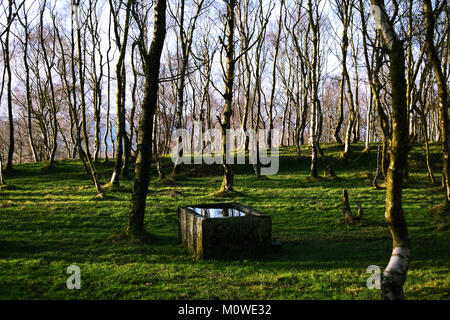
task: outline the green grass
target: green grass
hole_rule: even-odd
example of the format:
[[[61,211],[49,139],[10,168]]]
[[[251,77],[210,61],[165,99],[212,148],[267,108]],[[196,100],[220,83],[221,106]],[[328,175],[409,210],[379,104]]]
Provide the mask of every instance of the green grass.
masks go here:
[[[369,265],[386,266],[390,256],[392,240],[384,221],[385,190],[374,190],[371,185],[376,162],[376,147],[372,146],[371,155],[358,157],[364,145],[353,145],[355,153],[348,161],[340,158],[341,147],[333,145],[323,146],[339,178],[334,180],[324,178],[309,180],[309,151],[305,148],[302,152],[305,157],[297,162],[293,148],[281,148],[280,174],[257,180],[249,165],[236,167],[235,187],[238,192],[226,200],[211,195],[221,187],[220,168],[203,166],[184,167],[181,178],[158,181],[154,173],[150,184],[145,221],[147,230],[157,237],[157,243],[149,244],[119,240],[114,236],[126,226],[132,180],[122,181],[120,188],[113,188],[103,200],[95,198],[96,193],[79,161],[59,161],[51,171],[43,164],[22,164],[5,177],[9,187],[0,189],[0,299],[380,299],[380,291],[366,289],[366,270]],[[196,261],[178,244],[177,207],[181,205],[220,202],[225,200],[250,206],[272,216],[273,238],[284,244],[281,252],[273,252],[258,260],[214,261]],[[443,191],[438,184],[432,185],[427,181],[423,147],[418,145],[412,151],[410,157],[410,179],[404,190],[404,209],[412,243],[412,260],[405,287],[405,295],[410,299],[449,299],[450,236],[447,228],[441,226],[449,216],[430,214],[429,210],[443,200]],[[356,213],[356,201],[361,201],[365,213],[362,225],[342,225],[341,198],[343,188],[347,188],[352,208]],[[81,267],[81,290],[67,290],[66,285],[66,268],[73,264]],[[438,145],[432,145],[432,161],[436,181],[440,181],[441,162]],[[103,184],[108,181],[113,167],[113,162],[96,164]],[[170,166],[170,158],[164,158],[164,164]]]

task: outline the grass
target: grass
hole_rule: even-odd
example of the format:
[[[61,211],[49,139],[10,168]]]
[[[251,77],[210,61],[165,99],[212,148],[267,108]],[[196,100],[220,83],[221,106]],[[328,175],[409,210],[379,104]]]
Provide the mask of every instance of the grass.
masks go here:
[[[213,195],[221,186],[220,167],[185,166],[180,177],[159,181],[153,172],[147,202],[146,229],[157,238],[155,244],[121,240],[117,235],[126,226],[132,180],[121,181],[121,187],[111,189],[103,199],[95,198],[96,193],[79,161],[58,161],[50,170],[42,163],[17,165],[14,171],[6,175],[6,182],[14,188],[0,188],[0,299],[380,299],[380,291],[366,288],[367,268],[371,265],[386,266],[390,256],[392,240],[384,221],[385,190],[374,190],[371,185],[376,163],[376,145],[368,155],[361,155],[364,145],[355,144],[350,159],[340,158],[341,146],[325,145],[324,149],[339,179],[309,179],[309,152],[306,148],[301,151],[305,157],[297,161],[295,150],[291,148],[280,149],[280,174],[257,180],[249,165],[236,166],[235,192],[225,200],[242,203],[272,216],[273,237],[284,245],[281,252],[273,252],[258,260],[214,261],[197,261],[178,243],[177,206],[201,203],[223,202],[224,198]],[[432,186],[427,180],[423,147],[418,145],[410,153],[410,179],[404,190],[404,209],[412,243],[412,260],[405,287],[405,295],[410,299],[449,299],[450,235],[448,229],[448,215],[429,213],[430,209],[441,203],[443,191],[438,184]],[[361,201],[364,212],[363,223],[359,225],[342,224],[341,197],[343,188],[348,189],[352,210],[356,211],[356,201]],[[81,290],[66,289],[67,269],[72,264],[81,268]],[[440,181],[441,162],[438,145],[432,145],[432,161],[436,181]],[[102,184],[107,184],[114,164],[98,162],[97,167]],[[170,166],[170,159],[165,157],[163,164]]]

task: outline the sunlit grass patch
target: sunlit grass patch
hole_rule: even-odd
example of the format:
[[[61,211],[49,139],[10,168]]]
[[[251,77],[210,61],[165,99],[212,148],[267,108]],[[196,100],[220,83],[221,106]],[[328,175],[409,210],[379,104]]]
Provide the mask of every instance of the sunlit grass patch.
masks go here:
[[[339,178],[335,180],[325,178],[309,179],[309,149],[302,146],[302,159],[297,161],[295,148],[282,147],[279,174],[258,180],[249,165],[236,168],[235,185],[237,192],[228,197],[215,196],[222,180],[220,170],[189,166],[175,179],[163,183],[157,179],[156,169],[152,169],[145,219],[146,229],[158,240],[153,243],[125,241],[113,237],[126,227],[132,190],[132,180],[122,180],[118,188],[107,189],[105,199],[95,199],[96,192],[79,161],[58,161],[50,172],[41,172],[41,164],[20,164],[14,172],[6,174],[7,183],[18,187],[0,189],[0,298],[61,299],[380,299],[380,291],[366,288],[367,267],[371,265],[386,266],[391,253],[392,239],[384,220],[385,190],[374,190],[370,181],[376,167],[376,151],[357,158],[365,146],[358,144],[353,147],[355,154],[345,161],[339,158],[342,146],[325,144],[323,148]],[[284,245],[280,252],[271,252],[259,260],[195,261],[178,241],[177,207],[181,205],[191,205],[216,202],[238,202],[272,216],[273,237]],[[450,260],[450,236],[443,215],[429,213],[429,209],[442,204],[443,189],[429,183],[422,162],[423,155],[418,147],[411,151],[418,164],[411,167],[410,180],[403,192],[403,205],[412,243],[412,260],[405,287],[407,299],[448,299]],[[356,203],[360,200],[364,213],[363,223],[359,225],[342,224],[341,196],[344,188],[348,190],[351,209],[356,212]],[[82,290],[66,289],[67,267],[73,264],[79,265],[82,275]],[[107,165],[101,162],[97,169],[106,183],[114,167],[111,160]],[[440,182],[441,161],[434,161],[433,168],[436,180]],[[170,167],[170,158],[162,157],[163,165]],[[439,145],[432,145],[433,156],[439,153]]]

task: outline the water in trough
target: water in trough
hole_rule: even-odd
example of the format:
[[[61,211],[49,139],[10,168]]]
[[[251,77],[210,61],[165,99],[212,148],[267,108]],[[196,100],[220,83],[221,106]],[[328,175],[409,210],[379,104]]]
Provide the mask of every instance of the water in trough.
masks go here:
[[[198,214],[205,217],[212,218],[221,218],[238,217],[242,217],[247,215],[247,214],[243,212],[233,208],[209,208],[191,207],[187,207],[190,209],[194,211]]]

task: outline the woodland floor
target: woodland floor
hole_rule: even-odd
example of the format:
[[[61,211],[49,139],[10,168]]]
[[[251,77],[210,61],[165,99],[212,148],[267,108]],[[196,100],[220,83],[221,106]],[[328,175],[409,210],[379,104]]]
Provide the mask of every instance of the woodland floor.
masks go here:
[[[309,150],[303,149],[304,158],[297,162],[294,148],[281,148],[280,174],[257,180],[249,165],[236,167],[235,187],[238,193],[226,199],[210,195],[221,185],[221,167],[205,166],[187,166],[176,180],[157,181],[153,172],[145,220],[147,230],[157,237],[157,243],[151,244],[119,240],[113,236],[126,226],[132,180],[121,181],[121,188],[109,191],[104,199],[95,199],[95,192],[79,161],[58,161],[55,168],[46,168],[43,163],[18,165],[5,176],[9,187],[0,189],[0,299],[380,299],[380,291],[366,288],[367,266],[374,265],[385,267],[390,257],[392,240],[384,219],[385,190],[375,190],[371,185],[376,166],[376,145],[372,146],[371,154],[361,156],[362,144],[353,145],[354,153],[349,160],[340,159],[339,152],[342,148],[335,145],[324,145],[324,151],[330,158],[339,179],[309,179]],[[440,186],[442,165],[438,145],[432,145],[432,164],[437,184],[431,185],[426,177],[424,145],[416,145],[410,155],[410,179],[404,190],[403,204],[412,243],[412,261],[404,289],[407,299],[450,299],[450,245],[449,216],[432,214],[429,210],[443,200],[443,190]],[[214,261],[195,261],[178,242],[177,206],[212,202],[237,202],[252,207],[272,216],[273,237],[284,245],[281,252],[273,252],[258,260]],[[359,225],[342,224],[341,196],[343,188],[348,189],[352,210],[356,213],[356,201],[361,201],[364,212],[363,223]],[[81,268],[81,290],[66,289],[67,267],[74,264]],[[113,162],[97,162],[102,183],[107,183],[113,168]],[[163,160],[169,166],[170,158]]]

